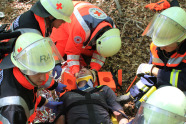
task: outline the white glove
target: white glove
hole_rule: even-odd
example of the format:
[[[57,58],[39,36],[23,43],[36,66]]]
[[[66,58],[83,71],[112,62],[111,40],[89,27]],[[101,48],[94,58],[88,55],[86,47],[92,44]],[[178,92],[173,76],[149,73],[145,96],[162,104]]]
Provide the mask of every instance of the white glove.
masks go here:
[[[122,118],[119,122],[119,124],[127,124],[128,123],[128,119],[124,118]]]
[[[141,76],[145,74],[147,74],[151,75],[152,73],[152,68],[155,66],[153,64],[149,64],[144,63],[140,64],[137,70],[137,71],[136,75]]]

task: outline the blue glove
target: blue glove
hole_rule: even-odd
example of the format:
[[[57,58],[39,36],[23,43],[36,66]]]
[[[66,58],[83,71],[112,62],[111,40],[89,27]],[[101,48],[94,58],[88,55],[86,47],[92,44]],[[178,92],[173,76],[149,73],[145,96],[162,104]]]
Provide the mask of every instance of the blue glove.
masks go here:
[[[139,85],[139,81],[140,82],[145,85],[145,86],[150,87],[154,85],[155,79],[154,78],[156,77],[148,75],[144,75],[144,77],[140,77],[142,78],[136,83],[137,84],[133,86],[130,90],[130,95],[132,95],[133,99],[135,96],[137,100],[139,96],[140,98],[142,94],[143,96],[144,91],[141,91],[137,86],[138,83]]]
[[[60,92],[60,93],[64,91],[64,89],[62,89],[68,85],[61,84],[63,83],[58,83],[58,85],[55,90],[58,92]]]
[[[53,110],[54,113],[58,112],[57,111],[57,106],[62,105],[63,104],[62,100],[61,102],[53,101],[48,101],[48,102],[45,106]]]
[[[58,79],[60,76],[62,71],[61,64],[57,64],[54,68],[52,74],[54,78],[55,74],[56,73],[57,73],[57,77],[56,75],[55,79]]]
[[[126,124],[132,124],[134,120],[133,118],[131,121]]]

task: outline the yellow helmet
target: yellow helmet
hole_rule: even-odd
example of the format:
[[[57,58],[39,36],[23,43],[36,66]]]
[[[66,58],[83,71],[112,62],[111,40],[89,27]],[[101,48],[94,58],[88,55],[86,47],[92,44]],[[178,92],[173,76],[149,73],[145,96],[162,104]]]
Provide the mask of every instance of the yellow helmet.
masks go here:
[[[175,87],[171,86],[166,86],[158,89],[154,92],[152,94],[147,100],[146,103],[147,103],[153,106],[152,107],[152,108],[145,108],[144,111],[144,117],[146,122],[150,122],[152,124],[166,124],[164,123],[171,124],[180,124],[186,120],[186,117],[184,117],[186,113],[186,98],[184,93],[179,89]],[[158,109],[155,110],[153,108],[153,107]],[[153,113],[153,109],[154,111]]]
[[[16,41],[14,50],[11,54],[11,60],[15,66],[17,66],[21,71],[27,75],[33,75],[39,73],[44,73],[48,72],[54,68],[55,64],[54,56],[57,55],[55,52],[57,48],[56,48],[54,44],[51,40],[50,38],[42,38],[44,37],[40,35],[35,33],[25,33],[21,35],[20,35]]]
[[[103,34],[103,35],[96,40],[96,48],[99,54],[100,52],[101,56],[106,57],[112,56],[118,52],[120,50],[121,46],[121,42],[120,33],[119,29],[115,28],[111,28],[113,29],[110,29],[104,33]]]
[[[50,16],[50,15],[57,19],[62,20],[63,20],[70,23],[71,22],[70,17],[73,12],[74,8],[74,6],[72,2],[72,0],[41,0],[37,2],[35,3],[37,4],[33,4],[35,5],[31,8],[31,12],[32,11],[37,15],[45,18],[46,17]]]
[[[139,109],[133,122],[134,124],[138,123],[136,124],[184,124],[185,121],[186,123],[186,116],[185,118],[186,112],[186,98],[184,93],[179,89],[175,87],[171,86],[165,86],[158,89],[154,92],[151,95],[147,100],[146,102],[142,102]]]
[[[176,42],[182,42],[186,37],[186,13],[183,8],[177,7],[171,7],[163,11],[159,14],[156,14],[143,33],[142,36],[145,35],[149,36],[151,37],[154,44],[159,47],[166,46]]]

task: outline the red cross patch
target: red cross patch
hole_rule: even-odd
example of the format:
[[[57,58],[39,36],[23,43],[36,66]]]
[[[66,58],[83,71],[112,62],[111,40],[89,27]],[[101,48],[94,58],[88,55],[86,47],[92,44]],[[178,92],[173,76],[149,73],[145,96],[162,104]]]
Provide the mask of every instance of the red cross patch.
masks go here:
[[[96,13],[99,17],[101,14],[103,13],[101,13],[96,10],[94,13],[95,15]]]
[[[103,19],[107,18],[107,16],[101,9],[95,8],[90,8],[89,10],[89,14],[93,17],[99,19]]]
[[[57,4],[59,3],[56,4],[57,8],[56,7],[57,10],[62,9],[62,3]]]

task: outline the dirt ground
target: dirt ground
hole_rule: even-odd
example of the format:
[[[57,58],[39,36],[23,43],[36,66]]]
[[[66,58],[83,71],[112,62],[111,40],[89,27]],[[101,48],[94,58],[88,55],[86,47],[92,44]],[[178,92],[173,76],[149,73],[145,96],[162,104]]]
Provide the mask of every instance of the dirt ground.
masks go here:
[[[123,73],[122,78],[123,87],[124,91],[117,90],[118,95],[124,94],[126,90],[134,78],[135,76],[136,70],[139,64],[142,63],[148,62],[149,58],[149,46],[151,41],[150,38],[141,36],[145,28],[152,17],[156,13],[152,11],[144,8],[145,5],[151,3],[159,1],[160,0],[80,0],[83,1],[87,1],[97,5],[107,13],[114,21],[117,27],[120,29],[122,41],[122,46],[120,51],[115,55],[111,57],[107,58],[106,62],[101,71],[110,71],[110,67],[115,71],[121,68]],[[0,3],[1,4],[0,11],[4,12],[6,16],[2,19],[0,19],[0,23],[11,23],[17,16],[26,11],[30,9],[30,7],[37,1],[35,0],[1,0]],[[134,103],[130,102],[126,104],[123,104],[126,114],[130,117],[134,117],[136,112],[134,108]],[[185,0],[178,0],[181,7],[186,9]]]

